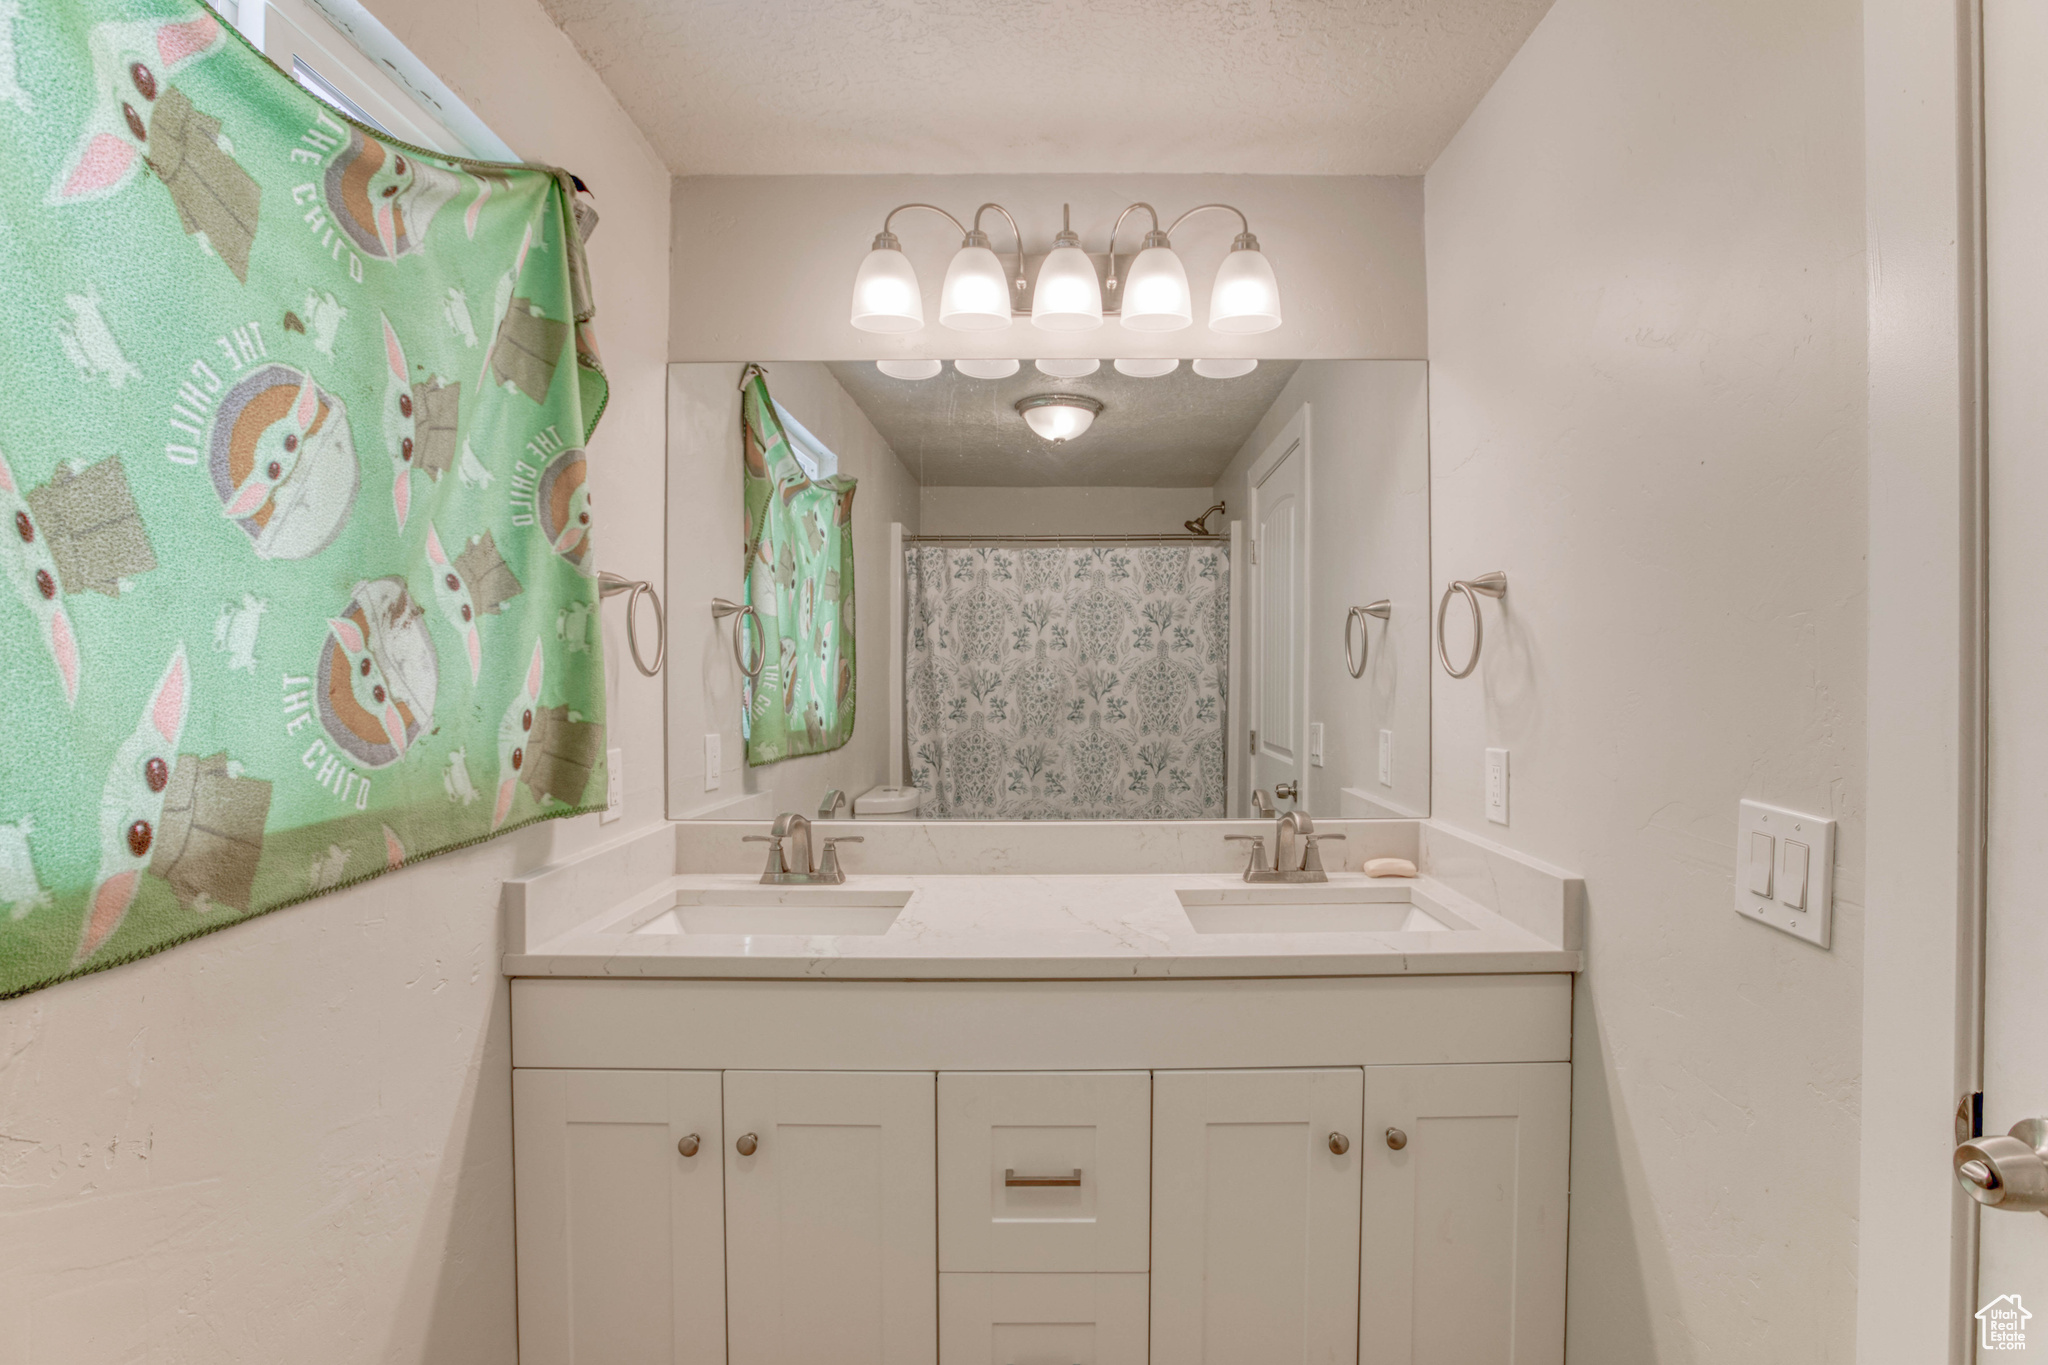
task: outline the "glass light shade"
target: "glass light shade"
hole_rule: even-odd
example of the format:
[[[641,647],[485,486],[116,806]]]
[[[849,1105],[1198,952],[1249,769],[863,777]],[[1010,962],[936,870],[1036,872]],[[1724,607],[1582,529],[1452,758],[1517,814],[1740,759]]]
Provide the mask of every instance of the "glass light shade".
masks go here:
[[[852,299],[851,324],[864,332],[897,333],[919,330],[924,324],[921,295],[915,273],[906,257],[900,250],[884,247],[871,250],[864,258],[857,274]]]
[[[1044,330],[1063,331],[1085,330],[1100,326],[1103,320],[1100,282],[1093,263],[1085,252],[1074,246],[1058,246],[1048,255],[1041,266],[1034,295],[1031,318],[1034,325]]]
[[[942,288],[939,320],[943,325],[958,330],[992,330],[1009,326],[1012,319],[1009,276],[996,254],[987,246],[963,246],[951,260]]]
[[[1085,377],[1094,373],[1100,368],[1100,359],[1072,358],[1044,358],[1034,362],[1036,368],[1042,373],[1050,377],[1068,379]]]
[[[941,371],[943,363],[936,359],[886,359],[875,362],[880,372],[896,379],[914,381],[930,379],[937,376]]]
[[[1264,253],[1254,248],[1234,250],[1228,253],[1217,275],[1212,293],[1208,324],[1213,331],[1230,334],[1248,334],[1268,331],[1281,325],[1281,308],[1276,277]]]
[[[1180,363],[1176,358],[1117,358],[1113,363],[1115,370],[1128,377],[1141,378],[1162,377],[1175,371]]]
[[[1258,360],[1249,358],[1206,358],[1194,360],[1192,367],[1196,374],[1209,379],[1231,379],[1248,374],[1257,368]]]
[[[1091,426],[1096,412],[1088,407],[1077,404],[1055,403],[1023,409],[1023,415],[1027,423],[1036,434],[1049,442],[1062,443],[1084,434]]]
[[[1142,250],[1130,264],[1122,286],[1121,321],[1126,328],[1139,331],[1170,331],[1188,327],[1192,320],[1191,294],[1185,269],[1171,248],[1154,246]]]
[[[954,365],[957,372],[968,377],[987,380],[1003,379],[1016,374],[1021,367],[1017,359],[968,358],[955,360]]]

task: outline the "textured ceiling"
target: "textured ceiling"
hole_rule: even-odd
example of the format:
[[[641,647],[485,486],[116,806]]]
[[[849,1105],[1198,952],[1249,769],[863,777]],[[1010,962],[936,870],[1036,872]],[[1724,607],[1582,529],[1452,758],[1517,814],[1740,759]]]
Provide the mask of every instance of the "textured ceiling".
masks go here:
[[[907,382],[882,375],[871,361],[831,362],[830,370],[922,485],[990,486],[1193,487],[1212,485],[1280,394],[1299,361],[1266,361],[1248,375],[1226,380],[1202,379],[1185,362],[1171,375],[1146,379],[1125,378],[1106,363],[1096,374],[1080,379],[1052,379],[1027,363],[1011,378],[992,381],[960,376],[949,364],[937,378]],[[1088,433],[1057,446],[1034,435],[1013,406],[1021,397],[1052,392],[1084,394],[1105,404]]]
[[[1541,18],[1552,0],[541,0],[677,174],[906,174],[1135,172],[1413,175],[1425,170]]]

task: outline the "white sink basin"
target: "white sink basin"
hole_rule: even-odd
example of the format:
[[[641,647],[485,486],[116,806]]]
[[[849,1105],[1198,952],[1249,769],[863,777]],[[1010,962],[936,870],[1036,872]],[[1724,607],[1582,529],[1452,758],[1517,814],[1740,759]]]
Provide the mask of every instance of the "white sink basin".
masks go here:
[[[1371,887],[1277,884],[1225,890],[1183,890],[1176,893],[1195,932],[1206,934],[1250,934],[1410,932],[1445,932],[1468,927],[1435,906],[1426,911],[1415,903],[1409,886]]]
[[[765,886],[755,889],[679,890],[670,904],[630,931],[637,935],[708,935],[875,936],[885,934],[911,897],[911,891]]]

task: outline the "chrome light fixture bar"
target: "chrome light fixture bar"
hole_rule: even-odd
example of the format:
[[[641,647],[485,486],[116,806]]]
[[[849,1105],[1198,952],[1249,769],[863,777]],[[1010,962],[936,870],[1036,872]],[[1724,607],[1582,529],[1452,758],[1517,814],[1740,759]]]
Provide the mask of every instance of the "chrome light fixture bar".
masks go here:
[[[1243,212],[1228,204],[1205,204],[1189,209],[1164,228],[1156,209],[1143,202],[1130,205],[1115,219],[1103,274],[1071,227],[1069,207],[1063,205],[1062,226],[1051,251],[1040,261],[1035,288],[1026,276],[1026,255],[1015,219],[1000,204],[986,203],[976,210],[971,228],[937,205],[903,204],[889,212],[855,278],[851,324],[863,331],[902,334],[924,327],[923,303],[916,274],[891,227],[896,214],[912,208],[938,213],[962,233],[962,242],[949,265],[940,294],[940,324],[956,330],[977,331],[1007,328],[1021,310],[1043,331],[1081,331],[1096,328],[1113,315],[1132,331],[1175,331],[1193,325],[1193,302],[1185,268],[1172,247],[1171,234],[1192,215],[1212,210],[1237,214],[1241,228],[1214,280],[1207,319],[1210,329],[1223,334],[1253,334],[1279,327],[1282,317],[1277,278]],[[1015,277],[1007,272],[980,226],[983,215],[994,209],[1010,224],[1016,248]],[[1142,210],[1152,223],[1122,278],[1117,269],[1117,238],[1126,218]]]

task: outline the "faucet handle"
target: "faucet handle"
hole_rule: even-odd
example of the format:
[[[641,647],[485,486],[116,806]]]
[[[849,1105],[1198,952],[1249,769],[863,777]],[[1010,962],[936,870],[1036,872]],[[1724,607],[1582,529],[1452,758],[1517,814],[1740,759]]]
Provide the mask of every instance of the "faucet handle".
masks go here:
[[[1245,873],[1248,879],[1253,874],[1268,871],[1264,846],[1264,837],[1259,835],[1226,835],[1226,841],[1243,841],[1251,843],[1250,858]]]
[[[842,843],[864,843],[864,836],[835,836],[824,838],[821,859],[818,871],[818,880],[830,884],[842,884],[846,877],[838,859],[837,846]]]
[[[1306,872],[1319,873],[1324,871],[1317,845],[1322,840],[1344,841],[1347,837],[1342,834],[1306,833],[1301,836],[1306,844],[1303,868]]]
[[[786,872],[782,848],[783,836],[771,834],[742,836],[742,842],[762,842],[770,845],[766,867],[763,874],[763,881],[766,882]]]

